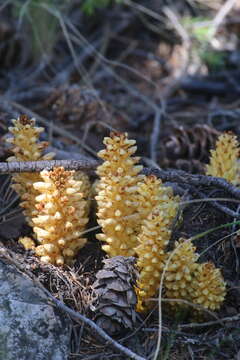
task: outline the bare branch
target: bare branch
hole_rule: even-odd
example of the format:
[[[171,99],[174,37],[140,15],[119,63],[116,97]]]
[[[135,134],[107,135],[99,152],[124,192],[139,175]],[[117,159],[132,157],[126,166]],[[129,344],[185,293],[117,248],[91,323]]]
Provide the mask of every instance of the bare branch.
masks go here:
[[[200,186],[206,186],[219,188],[224,190],[234,196],[238,199],[240,199],[240,189],[226,181],[225,179],[209,176],[203,175],[199,175],[191,174],[181,170],[163,170],[155,168],[144,168],[143,172],[146,176],[152,174],[165,181],[174,182],[182,184],[189,184],[194,186],[198,188]]]
[[[0,162],[0,174],[30,172],[39,172],[45,169],[47,170],[51,170],[55,167],[63,167],[67,170],[75,170],[75,171],[79,170],[88,171],[96,168],[99,163],[94,160],[88,160],[83,159],[79,160],[54,160],[48,161],[50,160],[39,161],[15,162]]]
[[[175,183],[175,188],[177,184],[177,193],[181,193],[187,190],[194,194],[195,192],[201,199],[206,199],[206,195],[198,190],[199,186],[213,187],[215,188],[224,190],[236,198],[235,201],[240,198],[240,189],[227,182],[225,179],[202,175],[195,175],[179,170],[162,170],[158,168],[144,168],[142,172],[146,175],[152,174],[160,178],[165,182]],[[0,162],[0,174],[7,174],[25,172],[39,172],[45,169],[47,170],[51,170],[55,167],[63,167],[67,170],[74,170],[76,171],[81,170],[92,174],[100,162],[90,159],[80,159],[78,160],[58,160],[40,161],[18,162]],[[239,218],[240,215],[236,212],[214,201],[211,204],[211,205],[229,216]],[[184,190],[180,187],[184,185]],[[179,188],[179,184],[181,184]]]

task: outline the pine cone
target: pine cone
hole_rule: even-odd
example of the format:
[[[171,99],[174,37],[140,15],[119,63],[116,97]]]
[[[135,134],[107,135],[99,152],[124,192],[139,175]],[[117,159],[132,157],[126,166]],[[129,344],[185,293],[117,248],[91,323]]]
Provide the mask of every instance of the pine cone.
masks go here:
[[[134,267],[135,261],[135,257],[129,257],[117,256],[112,258],[104,260],[104,267],[96,275],[97,279],[93,285],[93,287],[96,297],[91,306],[91,310],[95,313],[94,319],[97,325],[104,329],[109,335],[115,335],[124,329],[132,329],[134,325],[136,316],[135,309],[137,298],[134,289],[136,282],[136,271]]]
[[[173,128],[172,133],[161,140],[159,150],[159,164],[164,168],[174,168],[184,170],[193,173],[204,173],[204,164],[208,162],[210,151],[210,149],[214,147],[216,140],[220,133],[216,130],[206,125],[196,125],[191,128],[185,128],[181,126]]]
[[[91,89],[81,87],[76,84],[69,86],[63,86],[59,88],[53,93],[52,98],[48,101],[57,117],[60,121],[65,122],[78,123],[85,124],[90,121],[99,121],[103,119],[105,120],[111,117],[109,111],[110,110],[106,108],[106,104],[104,102],[100,101],[96,93]]]

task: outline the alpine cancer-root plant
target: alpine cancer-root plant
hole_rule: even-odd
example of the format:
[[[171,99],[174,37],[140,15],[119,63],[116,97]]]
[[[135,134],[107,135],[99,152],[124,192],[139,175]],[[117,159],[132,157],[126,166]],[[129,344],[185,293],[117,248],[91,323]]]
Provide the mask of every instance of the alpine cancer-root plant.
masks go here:
[[[213,263],[209,262],[208,263],[198,264],[196,271],[194,274],[194,278],[192,283],[190,287],[191,297],[191,301],[196,304],[200,305],[207,309],[214,311],[219,309],[225,298],[226,294],[226,285],[219,269],[215,267]]]
[[[193,280],[197,267],[197,262],[198,256],[196,252],[196,249],[190,241],[186,241],[183,239],[178,239],[180,240],[175,242],[175,248],[173,253],[170,251],[166,257],[167,261],[172,254],[172,257],[167,266],[166,271],[164,282],[166,293],[167,298],[172,299],[179,299],[190,300],[189,293],[189,288]],[[178,305],[178,302],[172,302],[171,305]]]
[[[87,175],[80,171],[76,172],[68,172],[61,168],[56,168],[53,172],[44,171],[40,173],[22,173],[13,175],[14,184],[11,186],[19,193],[21,201],[20,204],[24,209],[24,213],[30,226],[32,226],[35,233],[37,242],[41,244],[35,247],[33,240],[26,237],[19,239],[20,243],[27,249],[35,249],[36,254],[40,256],[41,260],[45,262],[61,265],[66,262],[68,263],[72,261],[81,247],[85,244],[86,240],[82,238],[80,234],[84,231],[85,226],[88,221],[88,215],[90,207],[89,193],[90,195],[91,185]],[[35,126],[35,120],[24,115],[13,121],[13,126],[8,129],[14,135],[6,140],[12,145],[13,156],[7,159],[10,161],[27,161],[50,160],[54,158],[54,153],[42,154],[48,145],[46,141],[39,141],[39,137],[45,128]]]
[[[180,197],[174,195],[171,187],[163,186],[162,182],[154,176],[148,176],[143,179],[138,188],[139,198],[139,210],[141,217],[141,222],[139,227],[138,246],[134,249],[138,258],[137,265],[140,271],[140,274],[137,283],[136,291],[138,295],[138,300],[137,309],[140,311],[144,310],[146,304],[145,300],[155,295],[158,288],[166,256],[165,251],[171,237],[171,227],[178,210]]]
[[[236,136],[230,133],[224,133],[219,136],[217,141],[215,150],[211,150],[210,163],[206,167],[206,175],[209,175],[226,179],[229,182],[235,185],[239,185],[240,181],[240,168],[238,160],[239,156],[239,151],[240,147]]]
[[[155,295],[158,288],[161,276],[164,266],[166,258],[165,250],[171,236],[171,232],[169,228],[169,220],[165,217],[164,212],[157,208],[143,221],[142,229],[138,237],[139,244],[136,248],[136,252],[138,257],[137,266],[140,271],[139,278],[137,282],[136,291],[138,298],[137,310],[141,311],[145,310],[146,306],[145,300]]]
[[[10,133],[14,136],[9,137],[6,141],[12,145],[11,149],[14,155],[8,158],[7,161],[27,161],[50,160],[54,157],[55,153],[48,153],[43,156],[43,151],[48,147],[48,143],[44,141],[39,141],[39,136],[44,130],[44,128],[35,126],[35,120],[31,119],[24,115],[22,115],[17,119],[12,120],[14,126],[9,128]],[[21,200],[20,206],[24,208],[24,213],[29,224],[29,225],[33,225],[32,221],[32,217],[36,215],[35,202],[35,198],[39,193],[33,188],[33,183],[42,179],[38,173],[21,173],[12,175],[14,183],[12,186],[19,195]]]
[[[40,173],[42,181],[33,184],[34,189],[42,193],[36,197],[38,215],[31,220],[35,225],[33,229],[36,234],[38,242],[41,244],[36,247],[35,251],[40,257],[43,262],[59,265],[66,263],[70,264],[76,256],[78,252],[86,243],[86,239],[81,237],[88,219],[86,216],[86,210],[87,202],[84,200],[82,190],[82,182],[74,180],[74,171],[67,171],[60,167],[50,171],[43,171]]]
[[[139,174],[142,169],[142,165],[138,165],[139,157],[133,156],[137,149],[135,145],[136,141],[128,139],[127,134],[121,134],[113,133],[108,137],[104,138],[105,149],[101,150],[97,155],[104,160],[103,164],[98,167],[97,172],[100,178],[97,188],[98,193],[96,197],[98,208],[97,212],[98,222],[102,229],[102,233],[96,235],[100,241],[104,241],[103,249],[110,257],[119,255],[126,256],[131,256],[135,254],[134,248],[137,246],[137,233],[136,229],[139,223],[140,215],[138,211],[139,206],[138,197],[138,183],[142,180],[143,176]]]
[[[197,264],[198,256],[191,242],[181,239],[175,243],[173,253],[166,250],[171,237],[173,223],[179,207],[179,197],[174,195],[171,187],[164,186],[161,181],[154,176],[140,175],[142,167],[139,163],[140,158],[134,155],[137,149],[135,140],[128,139],[127,133],[112,133],[104,139],[105,148],[98,153],[103,162],[97,169],[99,180],[95,188],[97,204],[97,220],[103,231],[96,236],[103,243],[102,248],[110,257],[119,256],[136,256],[139,275],[135,289],[137,296],[137,311],[144,311],[150,306],[148,299],[157,293],[164,267],[166,271],[164,282],[165,293],[168,298],[177,300],[173,306],[180,306],[178,299],[188,300],[212,310],[218,309],[223,301],[226,293],[226,286],[219,270],[212,263]],[[37,244],[29,238],[25,237],[19,240],[26,249],[34,250],[43,262],[56,265],[71,264],[79,251],[86,243],[86,239],[81,236],[87,223],[90,205],[89,195],[92,190],[87,175],[81,172],[67,171],[60,167],[50,171],[45,170],[38,174],[14,174],[14,187],[19,193],[29,224],[33,226]],[[22,116],[13,121],[14,126],[9,129],[14,136],[7,140],[12,144],[14,156],[7,160],[30,161],[53,159],[53,153],[42,155],[48,143],[39,141],[39,136],[43,129],[36,127],[33,119]],[[225,134],[220,137],[207,170],[209,174],[216,176],[228,175],[227,180],[237,182],[237,170],[236,159],[238,152],[238,145],[233,135]],[[220,154],[225,155],[225,165],[220,164]],[[225,154],[230,147],[234,154]]]
[[[105,149],[99,152],[99,157],[105,161],[98,168],[97,173],[100,178],[97,188],[98,193],[96,197],[98,205],[98,222],[102,227],[102,233],[97,235],[97,238],[105,243],[102,247],[110,257],[120,255],[128,256],[137,255],[137,266],[139,270],[139,277],[137,281],[136,291],[138,299],[137,311],[145,311],[149,306],[148,299],[156,294],[159,287],[163,269],[167,265],[164,283],[167,298],[175,299],[172,308],[181,305],[180,300],[187,300],[196,303],[202,289],[208,288],[209,302],[202,300],[202,306],[207,308],[218,309],[225,296],[225,284],[220,274],[220,270],[213,267],[209,284],[206,283],[207,279],[203,277],[202,266],[205,270],[205,265],[197,264],[198,256],[192,242],[181,239],[175,243],[174,253],[167,251],[167,246],[171,237],[171,229],[178,210],[179,198],[174,196],[171,188],[163,186],[162,182],[153,176],[148,177],[139,175],[141,168],[138,164],[140,158],[131,156],[136,152],[135,140],[128,140],[127,134],[114,134],[104,139]],[[220,296],[215,296],[218,292]]]

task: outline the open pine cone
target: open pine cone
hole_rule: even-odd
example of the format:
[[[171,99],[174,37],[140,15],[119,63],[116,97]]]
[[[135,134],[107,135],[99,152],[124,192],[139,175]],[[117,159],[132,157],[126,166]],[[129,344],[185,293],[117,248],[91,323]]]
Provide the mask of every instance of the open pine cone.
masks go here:
[[[104,268],[96,274],[97,279],[93,285],[93,289],[95,293],[96,297],[91,306],[91,310],[95,312],[94,319],[96,324],[105,330],[109,335],[115,335],[126,329],[132,329],[134,325],[136,316],[135,309],[137,298],[134,290],[134,286],[136,283],[136,271],[134,266],[135,262],[135,257],[130,257],[117,256],[104,260]]]
[[[170,135],[165,136],[161,141],[158,151],[159,153],[159,165],[165,168],[171,168],[180,169],[192,173],[204,173],[205,162],[208,162],[210,151],[215,145],[216,140],[220,133],[207,125],[201,125],[197,124],[191,128],[185,128],[181,126],[174,127]]]
[[[81,126],[93,121],[95,122],[103,120],[111,122],[111,112],[109,107],[106,103],[99,99],[98,95],[95,91],[91,89],[86,87],[82,87],[76,84],[68,86],[62,86],[56,89],[53,93],[51,97],[46,103],[52,107],[53,113],[59,121],[69,123],[76,123]]]

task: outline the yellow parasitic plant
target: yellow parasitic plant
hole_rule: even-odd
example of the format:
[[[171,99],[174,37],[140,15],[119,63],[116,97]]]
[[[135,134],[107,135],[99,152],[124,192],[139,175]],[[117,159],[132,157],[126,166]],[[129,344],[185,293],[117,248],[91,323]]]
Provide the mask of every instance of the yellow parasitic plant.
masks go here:
[[[50,263],[58,265],[62,265],[65,263],[70,264],[76,256],[78,250],[82,248],[86,242],[86,239],[82,238],[82,233],[88,220],[86,210],[87,204],[82,191],[82,182],[74,180],[74,171],[65,171],[63,167],[56,168],[52,171],[43,171],[40,173],[42,181],[33,184],[35,190],[42,194],[36,196],[37,206],[36,204],[37,214],[32,220],[35,225],[33,229],[40,244],[35,249],[36,254],[41,257],[41,260],[46,263]]]
[[[175,246],[174,253],[170,252],[167,254],[166,261],[166,271],[164,280],[165,292],[167,298],[172,299],[181,299],[191,301],[189,290],[195,276],[198,265],[196,262],[198,257],[196,250],[191,241],[187,241],[182,238],[175,242]],[[174,307],[184,305],[180,302],[173,302],[169,303]],[[169,259],[170,255],[172,257]]]
[[[169,262],[164,280],[164,284],[167,298],[172,299],[186,300],[194,304],[200,305],[205,308],[211,310],[218,310],[224,300],[226,293],[226,285],[221,274],[220,269],[216,268],[213,263],[209,263],[197,264],[198,254],[196,253],[196,249],[189,240],[180,239],[175,245],[175,250],[173,256],[169,259],[172,253],[170,251],[168,255]],[[170,303],[174,309],[186,306],[179,301]]]
[[[29,237],[25,236],[24,237],[20,237],[18,241],[21,245],[22,244],[26,251],[27,250],[35,250],[35,246],[36,247],[34,240]]]
[[[35,126],[35,119],[30,119],[24,114],[17,119],[12,121],[14,126],[9,128],[9,131],[14,135],[6,140],[12,145],[12,151],[14,155],[6,159],[9,161],[27,161],[50,160],[54,157],[54,153],[48,153],[43,156],[43,151],[48,145],[48,143],[44,141],[40,142],[39,139],[40,134],[44,131],[44,128]],[[38,193],[33,187],[33,183],[41,179],[39,173],[20,173],[13,175],[14,184],[12,186],[17,192],[22,200],[20,204],[24,209],[24,213],[29,224],[33,226],[31,218],[36,215],[35,202],[35,198]]]
[[[207,262],[209,263],[198,264],[197,268],[195,272],[193,281],[190,288],[191,297],[191,301],[196,304],[200,305],[207,309],[212,310],[218,310],[224,300],[226,293],[226,285],[221,274],[220,269],[216,268],[213,263]]]
[[[129,140],[127,134],[114,133],[104,139],[105,148],[97,154],[105,161],[96,169],[100,179],[96,187],[97,193],[96,198],[98,206],[98,222],[102,229],[102,233],[97,235],[98,239],[104,242],[103,249],[111,256],[121,255],[126,256],[138,255],[137,263],[140,273],[136,290],[138,297],[137,311],[143,311],[148,307],[147,299],[156,294],[163,269],[172,252],[165,252],[171,236],[171,227],[178,209],[179,197],[174,196],[171,188],[163,186],[161,181],[154,176],[144,176],[139,174],[143,167],[138,165],[139,157],[133,156],[136,151],[135,140]],[[86,239],[82,237],[88,218],[90,204],[89,197],[91,187],[88,177],[83,172],[65,171],[62,167],[49,171],[44,170],[39,174],[14,174],[14,187],[23,200],[21,204],[27,217],[29,224],[33,225],[38,243],[36,247],[32,239],[24,237],[18,240],[27,249],[33,249],[43,262],[58,265],[71,264],[77,253],[86,243]],[[220,272],[212,263],[197,264],[198,256],[191,242],[180,239],[175,245],[175,251],[167,267],[164,283],[167,297],[173,299],[185,299],[211,310],[218,309],[225,297],[226,287]],[[39,141],[39,136],[43,129],[35,126],[35,121],[25,116],[21,116],[13,122],[14,126],[9,129],[13,136],[7,140],[13,145],[13,155],[8,161],[26,161],[49,160],[53,158],[53,153],[42,155],[48,143]],[[238,142],[233,135],[223,133],[218,140],[216,150],[212,152],[212,157],[206,171],[209,175],[223,177],[234,184],[238,184]]]
[[[173,220],[176,216],[176,212],[179,204],[180,198],[179,196],[174,196],[172,188],[163,185],[161,180],[157,178],[157,177],[153,175],[144,176],[143,180],[138,184],[138,201],[140,206],[138,210],[140,214],[141,220],[147,219],[147,217],[153,210],[157,206],[161,206],[168,220]],[[138,225],[140,226],[139,231],[141,227],[141,221]]]
[[[161,181],[154,176],[148,176],[143,179],[138,188],[139,198],[139,210],[142,222],[140,223],[139,230],[138,241],[139,245],[135,249],[136,254],[138,257],[137,266],[140,273],[137,283],[136,291],[138,296],[138,302],[137,307],[138,311],[143,311],[147,307],[146,300],[155,295],[159,286],[160,280],[166,257],[165,251],[171,236],[171,228],[173,220],[176,216],[179,204],[179,197],[173,195],[172,188],[163,186]]]
[[[87,174],[86,174],[82,171],[75,171],[74,175],[74,180],[83,182],[82,183],[81,187],[81,191],[83,195],[83,199],[86,200],[85,212],[84,217],[88,217],[90,211],[91,205],[91,198],[93,198],[93,196],[94,190],[92,185]]]
[[[136,291],[138,299],[137,307],[137,311],[143,311],[150,305],[146,303],[147,299],[155,295],[159,286],[160,280],[166,257],[165,249],[171,236],[170,225],[169,219],[166,217],[163,211],[156,207],[143,222],[142,229],[138,237],[139,244],[135,249],[136,253],[138,257],[137,266],[139,270],[139,278],[137,282]]]
[[[216,149],[211,151],[210,163],[206,167],[206,175],[224,178],[229,182],[237,186],[240,182],[239,173],[239,165],[238,161],[239,153],[239,144],[236,136],[230,133],[225,133],[220,135],[216,143]]]
[[[117,255],[128,256],[134,255],[134,248],[137,244],[137,228],[139,223],[140,217],[138,210],[139,205],[138,200],[138,183],[142,180],[143,176],[138,174],[142,170],[142,166],[136,165],[139,161],[139,157],[133,156],[136,151],[135,140],[128,139],[127,133],[123,134],[113,133],[109,137],[105,137],[104,142],[106,149],[99,151],[98,156],[104,160],[103,164],[98,167],[97,172],[100,178],[97,188],[98,193],[96,197],[98,208],[97,215],[99,224],[102,228],[102,233],[97,234],[97,238],[105,243],[102,247],[110,257]]]

